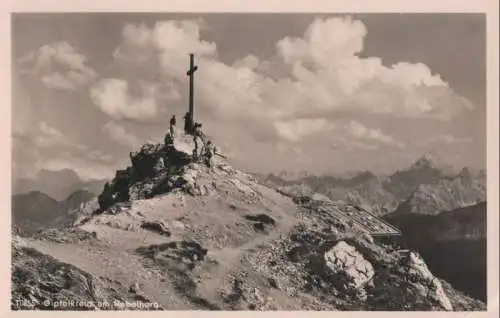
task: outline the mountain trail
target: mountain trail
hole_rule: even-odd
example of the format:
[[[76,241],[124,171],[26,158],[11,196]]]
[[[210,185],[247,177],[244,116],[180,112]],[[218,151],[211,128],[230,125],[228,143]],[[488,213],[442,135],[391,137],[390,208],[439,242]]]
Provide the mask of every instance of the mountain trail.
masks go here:
[[[359,310],[402,309],[451,310],[446,294],[437,293],[432,300],[428,300],[427,274],[417,273],[405,291],[400,286],[409,279],[396,262],[392,248],[376,242],[367,232],[368,225],[382,223],[377,218],[347,204],[334,203],[316,195],[306,198],[290,197],[259,183],[250,175],[236,170],[220,157],[214,157],[209,161],[193,156],[193,141],[180,133],[173,145],[144,145],[139,152],[131,154],[132,165],[117,172],[112,182],[106,185],[98,199],[99,207],[69,227],[45,230],[24,241],[41,255],[31,252],[29,248],[16,246],[14,262],[17,266],[13,280],[17,299],[42,301],[45,297],[56,297],[82,275],[97,283],[99,292],[76,290],[77,295],[84,297],[118,299],[140,299],[158,303],[162,309],[173,310],[201,309],[266,310]],[[29,274],[21,267],[33,262],[36,257],[45,260]],[[73,281],[61,273],[59,263],[72,265]],[[463,297],[467,309],[481,306]],[[35,286],[30,275],[39,275]],[[461,295],[451,299],[454,307]]]

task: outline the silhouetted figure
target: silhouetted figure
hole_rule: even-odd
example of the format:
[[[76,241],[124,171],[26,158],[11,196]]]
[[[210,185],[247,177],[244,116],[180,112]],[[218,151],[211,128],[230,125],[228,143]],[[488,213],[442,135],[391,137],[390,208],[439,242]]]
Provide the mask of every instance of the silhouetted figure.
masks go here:
[[[172,146],[174,144],[174,140],[171,134],[169,133],[168,132],[165,136],[164,141],[165,146]]]
[[[190,112],[187,112],[184,116],[184,130],[186,134],[193,134],[193,125],[192,118]]]
[[[200,147],[199,141],[201,141],[204,145],[203,134],[201,128],[202,124],[198,123],[195,123],[193,127],[192,136],[193,134],[193,139],[195,146],[194,152],[198,155]]]
[[[173,115],[170,120],[170,128],[169,126],[170,135],[173,137],[171,138],[175,138],[176,132],[176,119],[175,115]]]
[[[208,141],[205,146],[204,148],[203,155],[204,162],[208,167],[212,167],[213,163],[213,158],[216,152],[216,148],[215,147],[212,143],[211,141]]]

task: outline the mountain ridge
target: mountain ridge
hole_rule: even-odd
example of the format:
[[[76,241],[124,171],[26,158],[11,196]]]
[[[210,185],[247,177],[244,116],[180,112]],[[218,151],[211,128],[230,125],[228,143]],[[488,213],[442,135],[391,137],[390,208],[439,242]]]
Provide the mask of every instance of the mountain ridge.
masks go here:
[[[259,180],[272,187],[289,192],[317,192],[327,195],[333,200],[340,200],[359,205],[378,215],[385,215],[393,212],[423,185],[431,185],[442,180],[453,180],[459,177],[463,179],[470,179],[478,183],[479,190],[474,190],[479,200],[486,198],[486,176],[485,171],[481,169],[477,173],[473,173],[471,168],[465,167],[458,171],[451,173],[447,166],[430,154],[425,154],[406,169],[399,170],[387,176],[378,176],[369,171],[359,172],[355,175],[345,179],[329,176],[316,177],[310,176],[293,180],[283,180],[278,175],[270,174],[266,176],[258,175]],[[454,208],[452,206],[442,207],[442,210]],[[463,189],[456,188],[461,192]]]
[[[237,170],[221,158],[194,155],[192,138],[179,134],[172,144],[144,145],[139,152],[131,156],[132,165],[117,172],[115,178],[105,186],[98,199],[99,208],[72,227],[42,231],[34,237],[13,240],[13,307],[27,298],[31,302],[54,298],[68,284],[75,287],[71,296],[64,292],[58,299],[67,300],[69,296],[88,300],[95,298],[114,302],[129,299],[158,303],[159,308],[174,309],[241,310],[485,310],[485,305],[462,294],[434,276],[418,253],[399,251],[376,242],[361,224],[357,225],[344,217],[357,212],[351,205],[318,196],[297,202],[260,183],[252,175]],[[96,287],[88,292],[80,277],[85,277]],[[33,275],[26,274],[25,264],[31,264]]]
[[[96,195],[100,193],[107,179],[94,179],[84,180],[72,169],[65,168],[66,169],[56,170],[41,169],[33,178],[14,178],[12,184],[12,193],[13,195],[31,192],[32,191],[39,191],[47,194],[58,201],[63,201],[70,195],[76,191],[84,189]]]
[[[12,195],[12,209],[11,213],[12,217],[12,226],[17,228],[23,235],[30,235],[39,230],[45,229],[48,227],[63,227],[71,225],[82,213],[81,208],[95,197],[95,195],[85,190],[78,190],[69,195],[64,201],[59,201],[40,191],[32,191],[25,193]]]

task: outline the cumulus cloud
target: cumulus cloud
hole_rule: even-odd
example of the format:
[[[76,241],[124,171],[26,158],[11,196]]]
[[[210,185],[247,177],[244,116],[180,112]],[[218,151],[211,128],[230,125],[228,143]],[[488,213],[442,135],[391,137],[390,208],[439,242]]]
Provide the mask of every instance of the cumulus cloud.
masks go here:
[[[108,134],[113,140],[121,145],[125,146],[129,148],[133,148],[138,147],[141,143],[139,139],[134,135],[126,131],[124,127],[113,121],[109,121],[109,122],[105,124],[101,129]]]
[[[62,132],[46,123],[47,122],[40,122],[38,126],[38,132],[31,132],[24,131],[23,135],[27,138],[31,138],[33,141],[35,147],[43,148],[47,148],[71,149],[78,150],[84,152],[88,150],[87,146],[81,143],[76,142],[72,140],[62,133]]]
[[[218,59],[216,44],[200,39],[200,22],[196,20],[158,22],[152,29],[143,24],[126,26],[123,31],[121,45],[114,51],[115,60],[142,66],[148,65],[161,74],[160,83],[169,85],[177,92],[186,91],[186,68],[188,64],[188,53],[195,53],[200,67],[196,74],[197,100],[210,116],[215,116],[220,120],[255,119],[275,126],[280,136],[284,136],[282,120],[301,117],[306,113],[318,117],[327,117],[338,112],[385,114],[389,116],[446,120],[463,110],[472,108],[472,103],[457,95],[439,75],[432,72],[426,64],[402,62],[386,67],[378,57],[360,58],[359,54],[363,52],[364,39],[368,31],[362,22],[349,17],[318,19],[311,23],[302,37],[286,37],[276,43],[276,56],[270,60],[262,60],[252,55],[243,57],[229,66]],[[112,83],[105,89],[123,91],[123,84]],[[109,114],[123,114],[123,112],[109,111],[117,107],[101,107]],[[140,112],[132,111],[129,117],[141,117]],[[271,75],[277,69],[281,70],[279,76]],[[151,109],[146,107],[144,113],[152,115]],[[104,88],[100,93],[107,95]]]
[[[379,129],[369,128],[358,122],[354,121],[351,121],[339,126],[332,136],[331,146],[335,149],[353,151],[359,150],[364,151],[371,151],[378,150],[382,148],[403,149],[405,148],[405,143],[396,139],[396,138],[383,132]]]
[[[400,148],[404,148],[404,144],[395,140],[393,137],[388,135],[384,133],[379,129],[374,129],[368,128],[360,123],[355,121],[350,121],[347,127],[347,131],[350,135],[362,140],[374,142],[384,145],[389,146],[395,146]]]
[[[472,138],[468,137],[465,137],[455,136],[451,134],[443,134],[441,135],[435,136],[419,142],[418,144],[419,146],[438,145],[444,146],[451,145],[455,146],[459,145],[463,145],[473,142]]]
[[[155,87],[144,85],[141,90],[141,96],[132,96],[129,87],[128,82],[124,80],[111,78],[99,81],[93,88],[92,86],[90,93],[92,101],[106,114],[115,119],[149,119],[155,117],[158,112],[157,102],[154,96],[156,91]]]
[[[215,44],[200,40],[200,28],[204,25],[200,20],[189,20],[185,21],[163,21],[156,23],[155,28],[150,28],[143,24],[135,25],[129,24],[124,27],[122,34],[122,43],[113,52],[114,63],[121,66],[116,68],[121,71],[126,70],[122,77],[116,78],[103,79],[91,88],[91,96],[93,103],[105,113],[114,119],[125,119],[141,121],[145,121],[153,119],[160,114],[165,112],[164,107],[181,100],[181,92],[186,92],[187,77],[186,70],[189,60],[188,53],[194,53],[198,56],[215,56],[216,48]],[[139,94],[131,95],[132,91],[139,91]]]
[[[279,135],[284,138],[291,141],[297,141],[303,137],[323,131],[335,129],[335,125],[322,118],[318,119],[297,119],[289,121],[278,121],[274,122],[274,126],[278,132]]]
[[[371,113],[417,118],[427,118],[448,119],[460,110],[473,107],[470,103],[454,93],[438,74],[433,74],[427,66],[421,63],[414,64],[405,62],[397,63],[389,67],[384,66],[380,58],[374,57],[362,58],[357,55],[363,51],[363,41],[367,31],[362,22],[346,18],[318,19],[310,25],[302,38],[286,38],[278,42],[277,47],[278,53],[291,68],[291,86],[296,88],[291,93],[298,102],[295,106],[288,106],[290,111],[307,105],[308,110],[325,114],[340,111]]]
[[[91,83],[89,91],[92,103],[111,119],[102,129],[112,140],[122,145],[132,145],[139,142],[136,136],[122,126],[128,121],[153,121],[157,119],[167,123],[166,112],[170,115],[186,104],[188,79],[186,72],[189,61],[188,53],[195,53],[198,66],[195,82],[195,98],[197,113],[207,131],[218,144],[227,143],[226,151],[246,162],[256,162],[266,170],[273,165],[279,168],[295,160],[297,167],[307,161],[313,166],[338,168],[341,164],[350,165],[353,158],[362,158],[355,152],[340,156],[331,156],[331,146],[339,149],[371,151],[405,149],[405,138],[426,139],[424,135],[415,137],[410,133],[398,135],[395,131],[405,124],[400,118],[446,120],[473,106],[469,101],[457,95],[441,76],[424,64],[399,61],[391,66],[377,56],[366,57],[364,50],[365,38],[370,31],[361,21],[345,17],[315,19],[301,36],[286,37],[275,42],[275,52],[267,57],[254,55],[240,56],[236,61],[226,62],[220,60],[216,44],[202,37],[204,24],[199,20],[173,21],[161,21],[152,26],[144,24],[127,24],[122,30],[121,41],[113,52],[113,61],[106,71],[109,77],[96,80],[98,74],[89,67],[85,57],[64,41],[44,46],[22,58],[20,62],[28,73],[34,74],[49,87],[70,90]],[[66,150],[72,141],[49,125],[40,128],[39,134],[31,137],[42,151],[52,150],[63,143]],[[105,153],[95,152],[77,144],[69,152],[98,162],[111,164],[113,157]],[[366,118],[386,123],[391,117],[400,124],[385,128],[369,122]],[[450,135],[434,141],[455,144],[461,140]],[[64,156],[58,163],[78,164]],[[157,132],[148,126],[149,138]],[[136,126],[138,136],[142,127]],[[271,164],[269,154],[274,151]],[[352,120],[343,123],[342,118]],[[434,127],[440,123],[429,123]]]
[[[63,41],[45,45],[20,58],[18,61],[22,69],[22,73],[35,75],[49,88],[64,90],[75,90],[79,87],[86,85],[92,81],[97,77],[97,72],[85,64],[87,64],[85,56],[77,52],[77,50],[68,43]]]
[[[42,168],[49,169],[56,169],[69,168],[78,172],[82,177],[86,178],[97,177],[102,172],[106,172],[106,175],[113,171],[117,163],[115,157],[98,149],[89,149],[86,145],[73,140],[54,127],[45,122],[40,122],[37,127],[28,129],[17,125],[13,132],[13,143],[12,156],[13,162],[18,162],[17,167],[13,167],[13,174],[14,178],[25,177],[30,177]]]
[[[378,129],[369,128],[358,122],[352,120],[348,122],[336,121],[338,122],[329,121],[323,118],[307,119],[302,118],[286,121],[277,121],[273,124],[278,132],[279,136],[289,141],[296,142],[308,136],[320,133],[333,141],[334,148],[349,144],[352,149],[357,148],[365,150],[373,150],[377,149],[381,146],[389,147],[404,148],[404,143],[385,133]]]
[[[74,144],[63,134],[60,131],[44,122],[40,122],[38,127],[40,132],[36,134],[34,138],[34,142],[36,146],[46,148],[57,146],[73,146]]]
[[[442,135],[436,136],[429,139],[424,142],[424,144],[434,144],[438,143],[451,144],[462,144],[469,143],[473,141],[472,138],[468,137],[459,137],[449,134],[444,134]]]
[[[48,158],[41,164],[41,168],[52,170],[71,169],[84,179],[93,179],[112,178],[116,169],[115,165],[111,166],[100,162],[89,162],[89,158],[79,158],[69,153],[65,153],[67,154],[62,154],[56,157]]]

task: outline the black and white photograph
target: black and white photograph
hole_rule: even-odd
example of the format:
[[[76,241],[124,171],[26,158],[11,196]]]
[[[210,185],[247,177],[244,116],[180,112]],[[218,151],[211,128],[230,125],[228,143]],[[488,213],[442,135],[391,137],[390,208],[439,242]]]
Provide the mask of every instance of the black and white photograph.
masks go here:
[[[10,308],[14,311],[172,311],[486,311],[488,307],[487,242],[487,128],[487,16],[483,13],[450,12],[446,13],[317,13],[95,12],[12,12],[11,17],[11,211]]]

